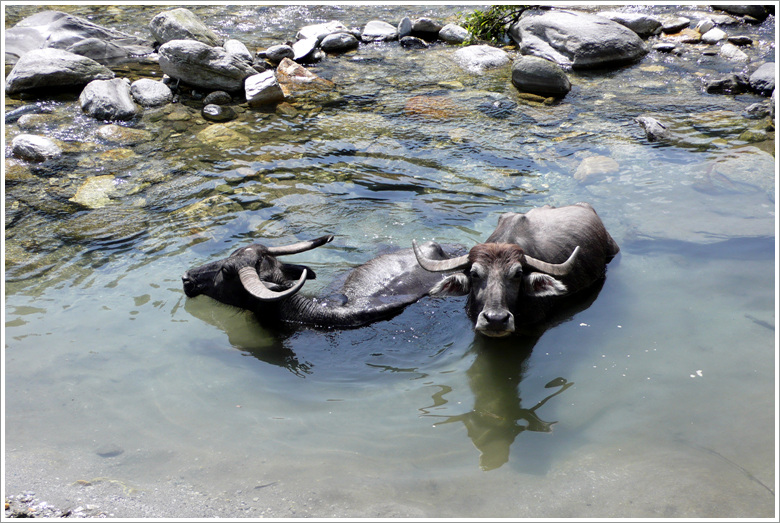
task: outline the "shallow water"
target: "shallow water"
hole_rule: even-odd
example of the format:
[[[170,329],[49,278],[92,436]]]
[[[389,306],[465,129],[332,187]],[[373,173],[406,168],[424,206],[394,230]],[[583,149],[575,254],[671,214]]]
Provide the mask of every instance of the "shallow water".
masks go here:
[[[201,143],[198,105],[185,103],[187,127],[151,110],[139,123],[155,140],[120,148],[97,135],[100,124],[81,116],[74,100],[55,101],[54,119],[41,129],[75,146],[63,163],[34,170],[33,178],[6,185],[5,414],[7,492],[26,489],[25,479],[14,472],[26,461],[41,464],[37,473],[69,487],[75,500],[109,479],[117,497],[153,498],[156,489],[185,489],[181,503],[161,515],[198,517],[186,507],[203,498],[248,516],[573,517],[770,517],[775,505],[775,179],[773,132],[758,144],[740,138],[762,124],[741,114],[758,96],[703,95],[701,79],[732,67],[693,51],[678,58],[651,52],[641,63],[611,72],[572,73],[573,92],[555,106],[520,101],[506,71],[471,77],[448,61],[452,49],[441,45],[421,53],[378,44],[320,63],[311,70],[336,82],[338,98],[299,102],[295,117],[248,110],[229,126],[249,140],[216,147]],[[415,239],[471,245],[489,236],[502,212],[590,201],[622,249],[594,301],[536,339],[486,340],[474,336],[461,299],[424,299],[390,320],[341,333],[304,330],[285,335],[262,328],[250,315],[203,297],[185,299],[180,273],[256,240],[273,245],[335,233],[332,244],[285,260],[309,264],[319,276],[302,291],[316,296],[352,267]],[[377,17],[396,22],[410,7],[198,7],[193,10],[212,28],[259,48],[294,37],[294,27],[335,18],[352,27]],[[98,22],[140,35],[159,7],[70,8]],[[68,201],[91,174],[115,176],[109,204],[88,210]],[[686,138],[675,145],[649,143],[633,117],[650,113]],[[585,157],[609,156],[620,168],[582,183],[572,177]],[[774,43],[774,21],[734,29]],[[421,115],[406,109],[411,98],[426,95],[438,112]],[[461,9],[441,6],[413,12],[443,19]],[[773,44],[751,49],[753,64],[774,57]],[[28,7],[7,13],[8,25],[35,10]],[[8,124],[6,143],[22,131]]]

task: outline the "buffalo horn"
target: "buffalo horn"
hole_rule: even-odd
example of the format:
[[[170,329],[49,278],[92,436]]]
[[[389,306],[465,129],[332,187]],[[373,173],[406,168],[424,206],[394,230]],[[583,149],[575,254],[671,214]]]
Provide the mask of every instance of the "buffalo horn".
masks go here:
[[[245,290],[261,301],[276,301],[292,295],[298,292],[304,284],[307,276],[307,271],[304,269],[298,281],[290,288],[280,292],[277,292],[269,289],[263,284],[254,268],[249,266],[239,268],[239,277]]]
[[[574,265],[575,261],[581,247],[577,246],[567,260],[563,263],[557,264],[548,263],[525,255],[525,264],[530,267],[538,271],[554,276],[564,276],[568,274]]]
[[[415,240],[412,240],[413,248],[415,255],[420,266],[424,269],[431,272],[442,272],[461,269],[469,266],[468,255],[464,255],[459,257],[443,260],[432,260],[425,257],[420,250]]]
[[[300,242],[285,246],[271,247],[266,248],[268,253],[275,256],[296,254],[310,250],[330,242],[334,239],[334,235],[327,235],[313,240]]]

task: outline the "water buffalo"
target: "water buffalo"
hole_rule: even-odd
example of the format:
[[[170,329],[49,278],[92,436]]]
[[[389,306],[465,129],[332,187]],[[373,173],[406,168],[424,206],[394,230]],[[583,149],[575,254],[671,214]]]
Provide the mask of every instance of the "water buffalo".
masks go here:
[[[428,271],[460,271],[445,278],[431,290],[430,295],[468,295],[467,312],[477,332],[489,336],[499,337],[511,334],[521,325],[527,326],[541,323],[562,300],[588,288],[604,277],[607,263],[619,252],[619,247],[607,231],[593,208],[587,202],[558,208],[547,206],[533,209],[526,213],[507,213],[500,216],[497,228],[486,241],[473,247],[468,254],[445,260],[430,259],[413,241],[414,251],[420,265]]]
[[[307,280],[315,277],[314,271],[305,266],[282,263],[276,257],[304,252],[332,241],[333,235],[280,247],[271,247],[255,244],[237,249],[228,257],[187,271],[182,277],[185,294],[189,297],[207,295],[223,303],[253,311],[263,325],[296,324],[324,328],[349,328],[362,326],[400,312],[403,308],[424,296],[447,275],[429,272],[421,268],[412,249],[404,249],[377,257],[351,271],[338,292],[323,298],[309,298],[297,293]],[[428,242],[417,249],[430,259],[444,260],[459,253],[456,246],[441,246],[433,242]]]

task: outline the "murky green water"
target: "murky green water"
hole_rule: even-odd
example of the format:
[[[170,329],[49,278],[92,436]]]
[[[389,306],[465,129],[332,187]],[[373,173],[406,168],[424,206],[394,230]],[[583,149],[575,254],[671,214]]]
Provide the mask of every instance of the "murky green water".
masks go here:
[[[225,127],[234,133],[229,141],[209,143],[197,101],[146,112],[135,127],[149,133],[142,138],[115,142],[68,97],[53,102],[53,113],[27,131],[56,137],[70,145],[64,161],[28,170],[5,170],[5,436],[8,492],[28,488],[18,471],[25,462],[79,499],[93,487],[72,483],[100,478],[116,479],[116,496],[155,500],[155,489],[174,491],[181,499],[165,516],[198,516],[201,505],[222,506],[246,516],[697,517],[769,517],[775,503],[775,170],[773,132],[741,113],[760,96],[703,95],[702,79],[734,68],[695,49],[679,57],[652,53],[639,64],[611,72],[571,74],[574,90],[557,106],[522,101],[509,81],[509,70],[473,77],[456,68],[446,45],[419,52],[377,44],[321,63],[311,70],[336,83],[337,92],[294,101],[292,113],[244,111]],[[314,295],[358,263],[417,238],[470,245],[489,236],[502,212],[590,201],[622,249],[594,303],[538,338],[497,343],[474,337],[460,299],[425,299],[391,320],[344,332],[301,331],[285,337],[266,331],[249,315],[201,297],[187,301],[181,289],[180,273],[258,239],[273,245],[335,233],[333,244],[291,258],[311,265],[319,276],[303,290]],[[239,38],[252,49],[291,39],[302,24],[337,19],[356,27],[376,17],[395,22],[403,16],[455,17],[458,7],[197,6],[194,11],[217,32]],[[156,6],[68,7],[98,23],[143,36]],[[668,123],[682,138],[676,145],[650,144],[633,118],[646,113]],[[761,25],[731,29],[761,38],[749,52],[754,64],[774,57],[774,21]],[[617,167],[581,182],[573,177],[588,156],[608,157]],[[89,208],[70,200],[97,174],[109,183]],[[7,26],[35,11],[37,7],[7,8]],[[23,130],[7,124],[6,144]],[[135,78],[157,70],[122,71]],[[6,97],[6,108],[28,102]]]

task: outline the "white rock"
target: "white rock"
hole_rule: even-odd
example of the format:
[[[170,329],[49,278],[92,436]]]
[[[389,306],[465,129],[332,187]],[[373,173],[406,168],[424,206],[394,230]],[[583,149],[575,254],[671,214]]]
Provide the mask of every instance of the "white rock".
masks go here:
[[[40,162],[60,156],[62,153],[61,149],[51,140],[42,136],[26,134],[22,134],[15,137],[12,141],[12,153],[15,157],[34,162]]]
[[[727,34],[723,31],[718,28],[713,28],[708,31],[702,35],[702,42],[708,44],[714,44],[727,39]]]
[[[248,77],[245,81],[245,96],[251,108],[274,103],[284,100],[284,94],[277,80],[273,70]]]

